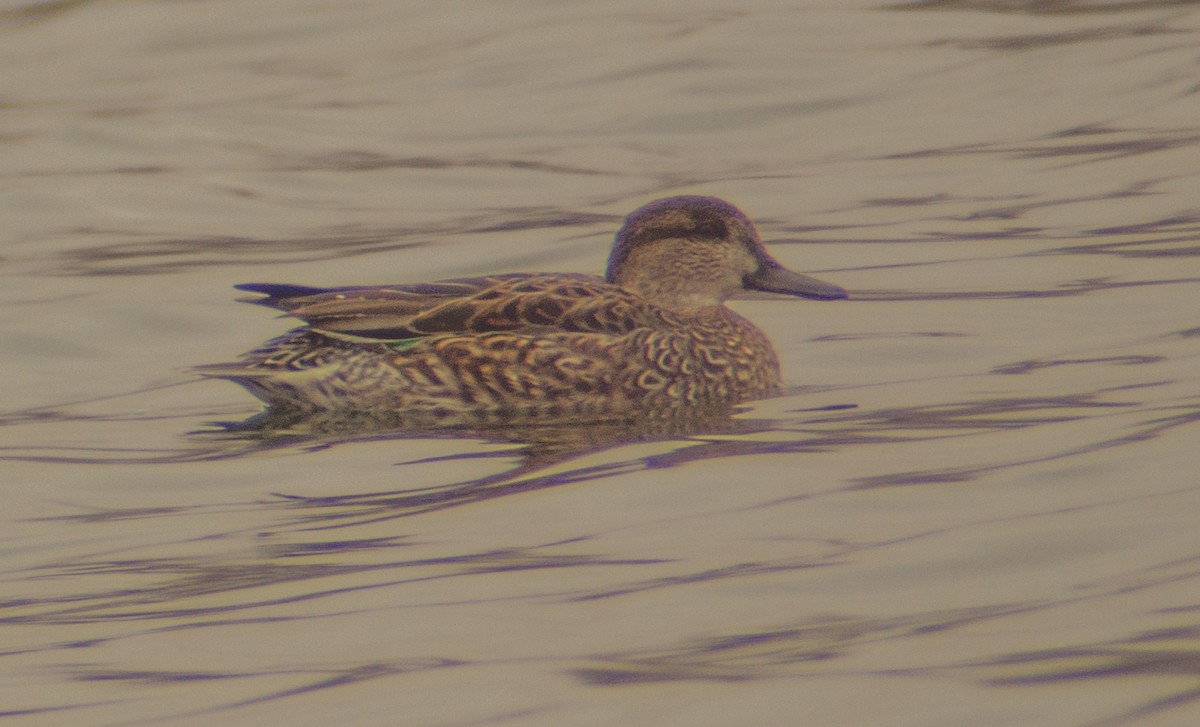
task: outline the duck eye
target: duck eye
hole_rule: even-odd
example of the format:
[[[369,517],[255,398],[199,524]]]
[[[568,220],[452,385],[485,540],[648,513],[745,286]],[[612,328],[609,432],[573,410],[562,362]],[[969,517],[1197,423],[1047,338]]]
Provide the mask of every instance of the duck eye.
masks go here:
[[[710,239],[718,239],[726,237],[728,232],[727,227],[724,221],[717,219],[699,222],[692,231],[692,235],[699,238]]]

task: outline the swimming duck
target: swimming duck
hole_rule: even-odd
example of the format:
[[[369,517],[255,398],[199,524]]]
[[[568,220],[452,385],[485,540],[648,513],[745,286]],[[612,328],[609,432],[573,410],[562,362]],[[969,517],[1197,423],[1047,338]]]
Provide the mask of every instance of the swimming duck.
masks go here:
[[[604,278],[581,274],[515,273],[396,286],[323,288],[255,283],[235,286],[260,296],[246,300],[283,311],[306,323],[244,355],[239,362],[199,367],[199,374],[238,382],[275,411],[306,412],[346,411],[418,426],[488,426],[532,419],[576,422],[661,416],[690,407],[721,409],[772,393],[780,383],[780,365],[769,339],[752,323],[723,304],[741,290],[756,290],[820,300],[847,298],[845,289],[786,269],[767,253],[752,222],[733,204],[707,196],[678,196],[651,202],[629,215],[617,234]]]

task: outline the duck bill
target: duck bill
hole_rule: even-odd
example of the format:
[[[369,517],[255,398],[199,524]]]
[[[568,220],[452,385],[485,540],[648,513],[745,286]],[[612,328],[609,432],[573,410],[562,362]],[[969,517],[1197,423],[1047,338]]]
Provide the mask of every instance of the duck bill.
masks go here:
[[[772,261],[765,261],[758,270],[744,277],[745,288],[766,292],[785,294],[819,300],[829,300],[844,299],[848,297],[847,291],[839,286],[791,271]]]

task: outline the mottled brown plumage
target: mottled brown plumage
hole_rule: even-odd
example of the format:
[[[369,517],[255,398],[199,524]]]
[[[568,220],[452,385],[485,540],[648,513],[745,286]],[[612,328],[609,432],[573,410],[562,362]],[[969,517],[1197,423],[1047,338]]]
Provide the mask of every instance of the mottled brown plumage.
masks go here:
[[[419,426],[477,426],[532,419],[574,421],[671,415],[684,407],[722,408],[771,393],[779,384],[779,364],[770,342],[754,324],[722,304],[739,290],[754,289],[820,299],[845,298],[843,289],[786,270],[765,252],[752,223],[735,207],[715,198],[688,196],[658,200],[630,214],[617,237],[605,279],[578,274],[510,274],[409,285],[325,289],[253,283],[238,288],[264,295],[251,301],[284,311],[308,324],[245,354],[238,363],[200,367],[201,374],[237,381],[274,409],[298,412],[342,411]]]

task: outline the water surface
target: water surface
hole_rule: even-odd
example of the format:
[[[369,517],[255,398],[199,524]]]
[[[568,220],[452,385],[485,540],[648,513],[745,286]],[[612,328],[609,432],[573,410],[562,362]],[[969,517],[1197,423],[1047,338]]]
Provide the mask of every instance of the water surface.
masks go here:
[[[1197,422],[1200,418],[1200,97],[1196,80],[1200,9],[1192,2],[1002,2],[582,4],[515,2],[487,6],[251,0],[149,2],[17,2],[0,11],[2,213],[4,535],[0,549],[0,721],[15,725],[397,724],[868,724],[1187,725],[1200,718],[1200,560]],[[851,301],[821,304],[762,296],[733,304],[771,333],[784,365],[786,391],[709,430],[453,436],[346,432],[320,437],[226,438],[208,424],[252,416],[258,404],[234,385],[196,379],[187,367],[229,359],[287,328],[288,322],[235,302],[231,284],[260,280],[320,285],[407,282],[521,269],[600,272],[621,216],[657,196],[712,193],[741,205],[784,264],[850,288]]]

